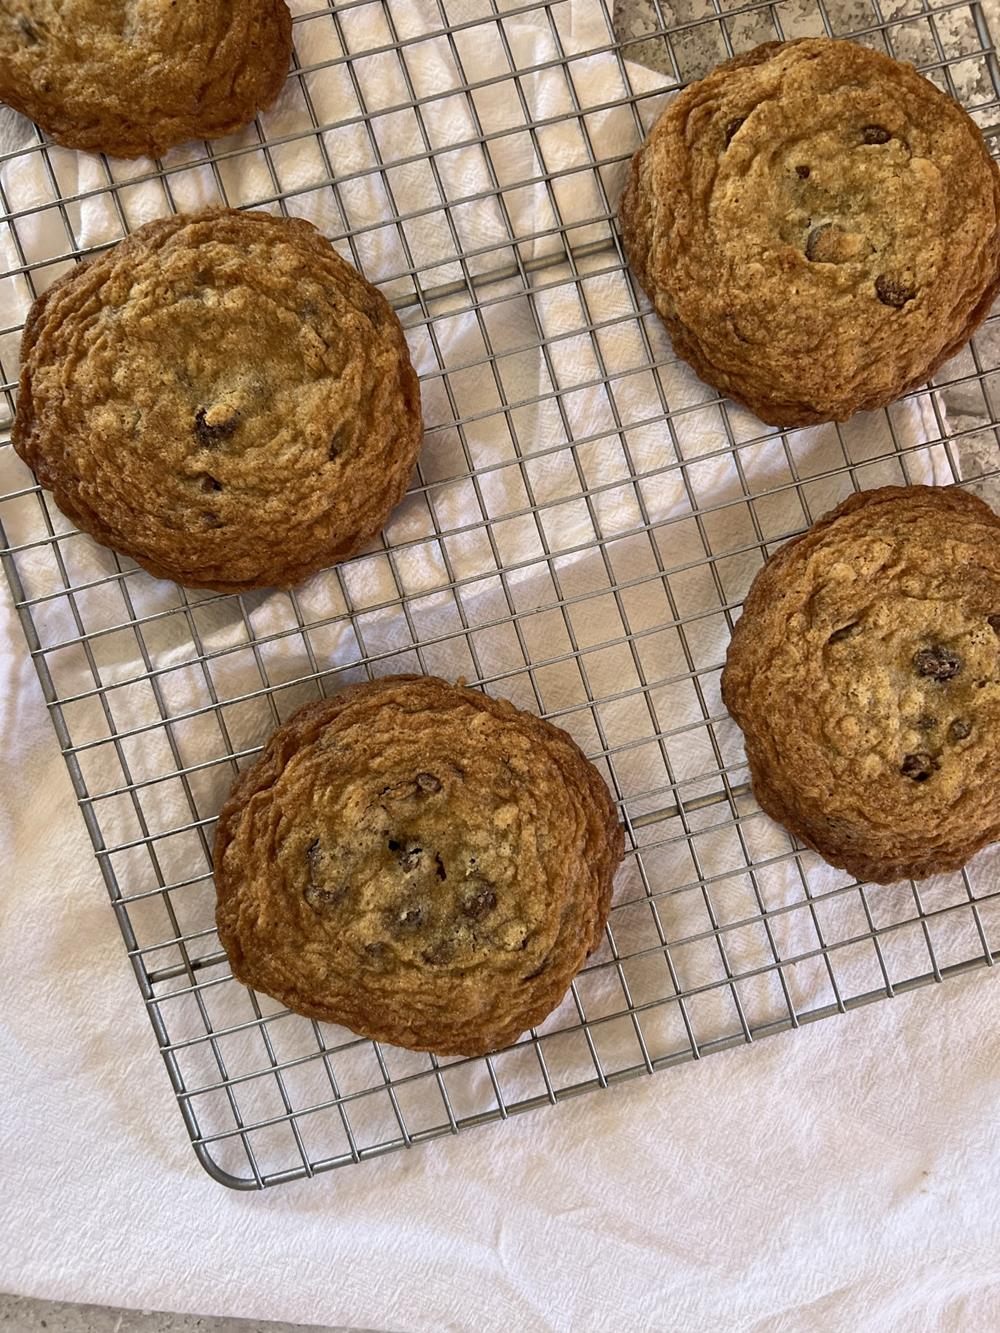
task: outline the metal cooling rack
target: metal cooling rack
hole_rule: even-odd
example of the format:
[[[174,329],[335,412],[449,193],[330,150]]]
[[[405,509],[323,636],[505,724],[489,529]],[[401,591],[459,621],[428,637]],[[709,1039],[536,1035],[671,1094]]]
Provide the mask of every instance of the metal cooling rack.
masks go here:
[[[240,137],[175,152],[154,167],[80,156],[43,143],[27,122],[11,122],[23,141],[1,154],[0,429],[10,435],[20,332],[31,299],[73,263],[153,216],[218,200],[308,216],[395,301],[421,373],[427,436],[418,477],[379,545],[289,594],[202,596],[156,581],[72,530],[5,443],[0,444],[0,510],[9,583],[150,1018],[198,1158],[220,1182],[254,1188],[347,1164],[776,1033],[1000,958],[1000,858],[987,850],[962,873],[915,884],[864,887],[793,845],[749,796],[739,736],[720,704],[719,675],[734,616],[764,555],[855,488],[920,479],[970,483],[988,495],[1000,468],[996,427],[1000,324],[991,320],[928,390],[850,424],[779,434],[707,390],[679,363],[629,278],[613,218],[627,160],[672,90],[728,54],[774,36],[850,35],[915,62],[967,105],[987,134],[1000,118],[1000,78],[982,4],[812,0],[738,4],[701,0],[509,4],[496,0],[347,0],[336,4],[294,7],[297,60],[280,103]],[[605,941],[545,1026],[491,1059],[441,1060],[381,1046],[285,1012],[233,982],[214,931],[210,852],[214,817],[233,777],[277,723],[306,701],[373,674],[415,670],[461,676],[558,720],[599,763],[620,806],[630,843]]]

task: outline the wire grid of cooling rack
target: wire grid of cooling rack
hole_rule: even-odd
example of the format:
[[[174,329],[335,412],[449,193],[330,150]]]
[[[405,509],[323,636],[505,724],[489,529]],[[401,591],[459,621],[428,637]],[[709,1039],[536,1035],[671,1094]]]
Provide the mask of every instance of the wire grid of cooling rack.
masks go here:
[[[46,144],[23,122],[24,142],[0,156],[0,235],[8,270],[0,282],[0,368],[5,438],[14,412],[18,340],[30,300],[72,264],[153,215],[219,200],[310,216],[396,303],[421,377],[427,435],[418,477],[379,544],[294,591],[232,597],[190,593],[151,578],[73,531],[3,442],[0,509],[10,585],[149,1015],[199,1159],[229,1186],[256,1187],[317,1173],[796,1026],[1000,957],[1000,857],[989,849],[960,874],[893,886],[862,886],[800,849],[759,812],[748,791],[739,736],[719,702],[719,672],[740,599],[766,554],[853,489],[903,480],[970,481],[986,493],[1000,470],[996,426],[1000,338],[992,320],[926,391],[850,424],[779,434],[709,391],[680,363],[629,278],[613,219],[627,159],[673,89],[726,54],[770,37],[848,34],[914,60],[967,105],[987,133],[1000,117],[1000,80],[980,5],[808,0],[733,5],[707,0],[511,4],[493,0],[349,1],[294,7],[297,59],[280,103],[242,136],[176,151],[153,167],[79,156]],[[237,768],[251,761],[271,728],[303,703],[350,681],[401,670],[459,675],[559,721],[598,762],[620,806],[629,846],[605,940],[550,1020],[513,1047],[484,1060],[442,1060],[385,1047],[294,1015],[233,982],[214,932],[210,853],[214,817]]]

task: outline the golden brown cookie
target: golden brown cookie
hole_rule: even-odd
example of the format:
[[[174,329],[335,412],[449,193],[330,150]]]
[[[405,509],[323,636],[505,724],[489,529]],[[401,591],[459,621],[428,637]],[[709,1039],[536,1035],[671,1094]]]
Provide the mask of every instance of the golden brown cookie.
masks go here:
[[[399,1046],[445,1054],[476,1055],[504,1046],[547,1017],[601,937],[609,909],[614,872],[623,854],[623,833],[604,781],[565,732],[509,704],[436,678],[400,676],[348,688],[332,699],[304,708],[273,735],[259,761],[239,778],[219,818],[214,857],[219,935],[237,978],[299,1012]]]
[[[291,19],[285,0],[0,0],[0,100],[31,118],[55,141],[66,146],[128,158],[160,154],[172,146],[193,139],[213,138],[239,130],[276,99],[287,73],[292,46]]]
[[[854,495],[775,555],[756,576],[733,635],[722,680],[723,700],[743,732],[754,792],[763,809],[833,864],[861,878],[882,882],[958,869],[982,846],[1000,836],[1000,520],[982,501],[957,489],[888,487]]]
[[[765,45],[724,64],[671,101],[633,160],[619,219],[632,270],[670,331],[675,351],[706,381],[747,406],[765,422],[787,427],[848,418],[855,412],[880,407],[921,384],[970,337],[989,311],[1000,282],[1000,175],[975,124],[960,106],[907,65],[850,42],[821,38]]]
[[[190,586],[229,591],[296,583],[316,570],[345,558],[372,539],[405,492],[422,439],[419,392],[400,323],[383,296],[339,256],[314,226],[302,220],[222,210],[153,222],[54,285],[34,305],[25,328],[14,446],[68,517],[102,543],[130,556],[151,573]]]

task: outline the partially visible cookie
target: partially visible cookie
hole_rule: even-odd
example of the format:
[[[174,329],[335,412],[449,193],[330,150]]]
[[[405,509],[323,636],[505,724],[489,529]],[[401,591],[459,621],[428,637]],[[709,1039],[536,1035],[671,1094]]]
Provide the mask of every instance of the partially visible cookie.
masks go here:
[[[743,403],[765,422],[788,427],[845,418],[884,405],[922,383],[969,338],[987,314],[1000,284],[1000,175],[975,124],[960,106],[907,65],[850,42],[818,38],[767,44],[722,65],[672,99],[633,160],[620,210],[623,239],[633,271],[669,330],[675,350],[704,380]]]
[[[153,222],[59,281],[35,303],[25,329],[13,445],[74,524],[155,574],[188,586],[230,591],[294,583],[356,551],[370,540],[405,493],[422,438],[419,390],[400,323],[383,296],[343,259],[310,223],[267,214],[217,211]]]
[[[35,0],[0,0],[0,99],[31,118],[55,141],[69,147],[128,158],[160,154],[172,146],[193,139],[215,138],[241,128],[275,100],[286,76],[292,47],[291,16],[283,0]]]
[[[218,932],[237,978],[297,1011],[406,1048],[474,1056],[504,1046],[550,1013],[601,936],[610,906],[613,875],[623,853],[623,832],[603,779],[565,732],[512,705],[432,677],[394,677],[346,689],[335,698],[304,708],[272,736],[259,761],[239,778],[219,819],[214,854]]]
[[[723,700],[743,732],[754,792],[762,808],[830,862],[863,879],[885,882],[957,869],[1000,832],[1000,519],[983,502],[957,489],[892,486],[855,495],[779,551],[756,576],[733,634],[722,679]]]

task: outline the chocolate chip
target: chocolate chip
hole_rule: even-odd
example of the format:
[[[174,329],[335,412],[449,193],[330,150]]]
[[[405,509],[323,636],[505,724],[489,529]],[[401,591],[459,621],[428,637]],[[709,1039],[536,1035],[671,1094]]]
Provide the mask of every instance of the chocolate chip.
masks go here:
[[[204,526],[215,529],[223,526],[223,520],[213,511],[206,510],[201,512],[200,517]]]
[[[445,881],[447,877],[446,870],[441,856],[439,854],[435,856],[435,863],[436,873],[439,880]]]
[[[341,429],[335,431],[330,441],[328,448],[328,457],[332,462],[339,458],[348,446],[351,438],[350,432],[350,428],[345,426]]]
[[[869,124],[862,128],[862,142],[867,145],[879,145],[887,143],[893,137],[890,131],[881,126],[874,124]]]
[[[805,254],[807,259],[813,262],[819,262],[824,238],[831,231],[833,224],[825,223],[812,229],[808,236],[805,248]]]
[[[388,839],[388,849],[392,852],[399,852],[402,848],[402,844],[397,840],[393,839]]]
[[[875,291],[880,302],[893,308],[901,308],[908,302],[914,298],[916,294],[915,290],[883,275],[879,275],[875,280]]]
[[[432,774],[427,772],[418,773],[416,780],[420,789],[426,793],[435,793],[441,790],[442,784],[439,779]]]
[[[858,622],[852,622],[835,630],[828,638],[828,644],[832,644],[840,642],[852,636],[858,628]]]
[[[1000,637],[1000,614],[991,615],[987,618],[987,622],[993,631]]]
[[[207,493],[220,492],[223,488],[222,483],[210,474],[204,473],[201,477],[200,485],[202,490]]]
[[[387,950],[385,945],[377,940],[364,945],[364,951],[371,964],[377,967],[383,966],[386,960]]]
[[[972,728],[970,724],[960,719],[956,719],[951,722],[948,731],[948,738],[953,742],[957,742],[966,739],[971,733]]]
[[[955,652],[941,645],[932,645],[928,647],[918,650],[913,659],[913,663],[919,675],[939,681],[952,680],[962,670],[962,660]]]
[[[422,953],[421,957],[424,962],[431,965],[439,965],[448,962],[454,954],[454,944],[447,940],[440,940],[430,949]]]
[[[401,910],[397,915],[394,923],[397,933],[411,933],[419,927],[423,920],[423,911],[418,905],[409,905]]]
[[[207,423],[207,410],[200,407],[196,413],[194,429],[198,439],[203,446],[210,447],[229,438],[234,433],[238,426],[240,417],[238,412],[227,420],[214,424]]]
[[[917,782],[924,782],[930,777],[936,766],[932,756],[924,752],[906,755],[900,769],[901,774]]]
[[[478,921],[483,919],[491,913],[496,906],[496,895],[489,886],[482,885],[464,899],[461,904],[461,910],[463,915],[470,919]]]
[[[810,262],[839,264],[855,262],[866,257],[872,250],[872,244],[863,233],[846,230],[835,223],[826,222],[818,225],[809,232],[804,249],[806,257]],[[811,225],[811,218],[806,225]]]
[[[26,17],[20,17],[18,20],[18,27],[29,45],[35,45],[39,43],[40,39],[37,31]]]
[[[310,883],[304,891],[304,896],[307,903],[317,911],[329,911],[346,897],[346,889],[343,885],[331,890],[322,888],[314,884]]]
[[[738,117],[729,121],[726,126],[724,131],[726,148],[728,148],[733,138],[745,122],[745,117]]]
[[[400,866],[405,872],[409,872],[417,868],[420,863],[423,851],[422,847],[416,846],[411,846],[402,852],[398,857],[398,862]]]
[[[332,889],[328,889],[315,882],[317,878],[323,878],[321,867],[323,859],[323,849],[319,838],[315,838],[308,846],[305,853],[309,868],[310,880],[304,892],[304,899],[317,911],[329,910],[344,899],[347,894],[347,886],[342,884]]]
[[[802,179],[807,179],[810,175],[810,166],[802,164],[795,167],[795,170],[798,177]]]

